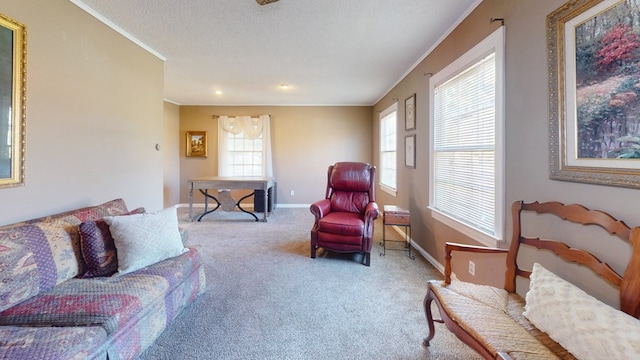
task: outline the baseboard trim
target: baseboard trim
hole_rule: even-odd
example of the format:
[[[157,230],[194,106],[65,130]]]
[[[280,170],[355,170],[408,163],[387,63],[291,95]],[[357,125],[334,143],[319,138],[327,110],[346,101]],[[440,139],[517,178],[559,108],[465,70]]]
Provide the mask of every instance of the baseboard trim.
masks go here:
[[[310,206],[310,204],[282,204],[278,203],[277,206],[277,208],[309,208]]]
[[[413,248],[419,252],[421,256],[443,274],[444,274],[444,266],[437,261],[437,260],[426,251],[416,242],[410,237],[410,243]],[[393,229],[402,236],[406,237],[405,231],[398,226],[392,226]]]

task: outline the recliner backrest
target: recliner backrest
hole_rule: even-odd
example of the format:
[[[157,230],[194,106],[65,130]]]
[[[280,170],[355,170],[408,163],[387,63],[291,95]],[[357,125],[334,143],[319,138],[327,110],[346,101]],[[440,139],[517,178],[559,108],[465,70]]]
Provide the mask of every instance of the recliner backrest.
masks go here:
[[[349,162],[339,162],[329,167],[328,174],[327,198],[331,200],[331,205],[332,211],[347,212],[355,212],[363,214],[368,203],[375,200],[375,167],[367,163]]]

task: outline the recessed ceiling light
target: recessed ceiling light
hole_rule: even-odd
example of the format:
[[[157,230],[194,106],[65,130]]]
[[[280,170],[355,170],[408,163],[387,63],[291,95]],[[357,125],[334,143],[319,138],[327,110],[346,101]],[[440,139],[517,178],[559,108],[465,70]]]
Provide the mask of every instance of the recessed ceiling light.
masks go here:
[[[216,90],[215,93],[217,95],[222,95],[222,91],[220,90]]]
[[[289,84],[283,83],[279,86],[283,89],[287,89],[289,88]]]

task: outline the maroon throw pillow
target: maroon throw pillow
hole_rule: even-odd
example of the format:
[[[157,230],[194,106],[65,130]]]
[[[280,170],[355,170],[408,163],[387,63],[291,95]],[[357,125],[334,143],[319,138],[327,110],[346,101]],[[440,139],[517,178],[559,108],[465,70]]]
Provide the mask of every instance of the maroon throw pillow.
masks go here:
[[[102,220],[88,221],[84,222],[79,225],[80,245],[83,258],[86,264],[86,271],[81,278],[105,277],[115,274],[118,268],[116,248],[107,223]],[[145,212],[144,208],[138,208],[124,215],[140,214]]]

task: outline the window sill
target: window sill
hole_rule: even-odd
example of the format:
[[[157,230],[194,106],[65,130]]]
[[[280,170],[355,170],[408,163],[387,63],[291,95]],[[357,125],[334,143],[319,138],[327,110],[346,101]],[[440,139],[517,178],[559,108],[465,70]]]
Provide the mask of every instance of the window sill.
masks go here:
[[[395,197],[397,196],[397,190],[387,186],[383,184],[379,184],[381,191],[385,192]]]
[[[497,246],[504,241],[502,239],[498,239],[490,235],[477,230],[448,216],[443,214],[432,208],[428,208],[431,212],[431,217],[440,222],[463,234],[472,239],[483,245],[490,247],[499,247]]]

